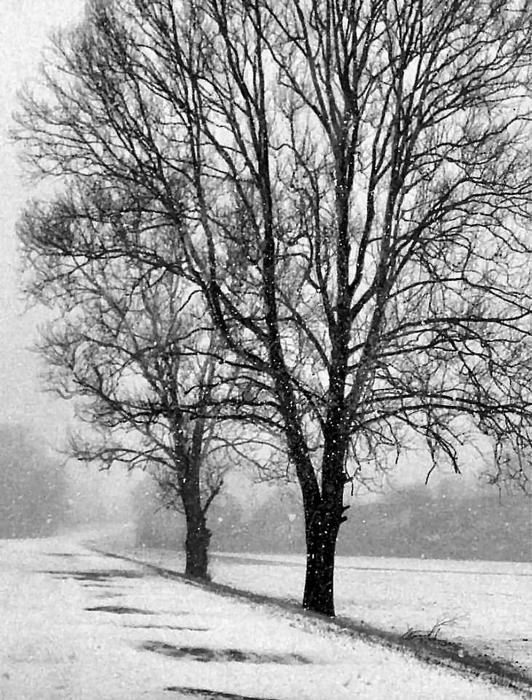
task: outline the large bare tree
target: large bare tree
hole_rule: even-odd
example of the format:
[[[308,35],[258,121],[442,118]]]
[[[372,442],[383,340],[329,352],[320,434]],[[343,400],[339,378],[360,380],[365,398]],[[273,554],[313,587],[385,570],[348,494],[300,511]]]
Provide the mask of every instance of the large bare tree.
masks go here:
[[[114,217],[127,219],[127,200],[150,212],[153,226],[172,228],[180,246],[180,271],[199,288],[238,373],[250,386],[240,405],[226,404],[226,414],[281,431],[302,490],[308,560],[303,606],[332,616],[335,542],[345,514],[344,495],[347,484],[370,465],[386,464],[390,456],[423,439],[435,465],[446,458],[459,470],[459,446],[473,431],[486,435],[499,465],[510,452],[526,465],[531,448],[531,253],[526,229],[530,220],[529,132],[531,28],[530,5],[519,0],[448,0],[289,0],[118,0],[90,4],[84,25],[56,41],[55,55],[45,66],[46,96],[25,98],[19,135],[35,171],[75,182],[97,177],[113,191]],[[144,246],[131,243],[130,254],[148,260]]]

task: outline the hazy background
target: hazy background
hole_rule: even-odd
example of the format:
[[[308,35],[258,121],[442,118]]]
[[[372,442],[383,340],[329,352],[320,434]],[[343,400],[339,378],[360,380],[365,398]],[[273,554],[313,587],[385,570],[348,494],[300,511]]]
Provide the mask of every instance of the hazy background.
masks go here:
[[[31,349],[36,338],[39,324],[42,320],[42,310],[29,309],[20,292],[21,266],[18,257],[18,246],[15,230],[16,221],[26,200],[34,195],[34,186],[23,175],[17,163],[16,150],[9,140],[8,132],[12,125],[12,114],[17,106],[16,94],[23,84],[36,78],[42,54],[49,35],[55,28],[67,26],[81,17],[84,4],[81,0],[0,0],[0,393],[0,486],[4,486],[2,502],[7,503],[15,490],[28,479],[25,470],[35,474],[33,467],[40,461],[40,473],[50,465],[50,483],[57,485],[60,480],[54,470],[62,461],[53,450],[61,446],[73,415],[70,405],[42,391],[40,360]],[[76,464],[67,468],[67,481],[62,485],[64,498],[73,512],[77,510],[82,518],[94,511],[95,506],[111,514],[125,507],[128,482],[119,477],[103,475]],[[12,531],[6,522],[8,510],[0,511],[0,528],[5,532]],[[27,532],[19,501],[19,525],[22,532]],[[12,476],[7,487],[8,471],[18,471],[18,477]],[[9,509],[10,518],[14,518],[14,509]],[[28,439],[23,445],[21,435]],[[35,464],[29,456],[32,451]],[[58,519],[56,509],[53,520]]]
[[[33,184],[23,177],[17,164],[15,150],[8,137],[12,113],[16,108],[16,93],[25,82],[36,78],[40,57],[52,29],[67,26],[82,16],[83,0],[0,0],[0,228],[1,244],[0,267],[0,487],[0,537],[46,534],[63,522],[70,524],[136,517],[139,523],[139,542],[179,546],[181,542],[181,518],[161,511],[152,485],[138,475],[102,474],[83,465],[70,463],[65,467],[57,453],[74,418],[70,405],[42,392],[40,359],[31,351],[43,313],[27,307],[20,290],[20,274],[15,225],[25,201],[34,194]],[[479,488],[476,478],[483,465],[473,448],[465,456],[465,476],[436,475],[428,488],[421,485],[428,467],[425,454],[414,452],[403,459],[396,477],[388,484],[387,497],[365,495],[351,511],[349,523],[343,528],[339,546],[340,553],[393,554],[408,556],[465,556],[493,558],[530,558],[530,509],[525,500],[506,497],[501,505],[496,492]],[[301,551],[303,547],[302,515],[296,489],[279,490],[263,485],[253,486],[253,477],[230,476],[226,492],[214,507],[210,522],[215,532],[213,544],[218,549]]]
[[[66,405],[41,392],[39,388],[39,361],[29,349],[36,338],[36,327],[39,321],[39,311],[28,311],[20,293],[20,265],[18,260],[15,224],[25,200],[33,195],[30,183],[22,181],[17,163],[15,150],[8,137],[12,113],[16,108],[16,94],[24,82],[36,75],[42,51],[49,33],[56,26],[64,26],[81,15],[82,0],[0,0],[0,228],[1,246],[0,269],[0,384],[2,395],[0,406],[0,423],[24,423],[44,432],[51,443],[59,441],[70,414]]]

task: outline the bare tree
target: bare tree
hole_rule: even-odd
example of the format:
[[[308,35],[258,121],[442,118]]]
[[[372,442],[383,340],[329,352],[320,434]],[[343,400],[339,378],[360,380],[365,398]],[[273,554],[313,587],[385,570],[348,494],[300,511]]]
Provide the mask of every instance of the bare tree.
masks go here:
[[[153,218],[154,225],[172,228],[180,246],[180,271],[201,291],[234,366],[252,389],[238,407],[226,403],[226,415],[281,431],[301,488],[305,513],[307,568],[303,606],[332,616],[335,540],[345,515],[344,488],[370,465],[386,464],[390,454],[424,439],[434,465],[446,458],[459,470],[459,446],[474,431],[488,436],[499,464],[507,452],[531,459],[530,246],[525,236],[530,213],[529,133],[530,7],[519,0],[448,0],[292,0],[282,6],[270,0],[118,0],[90,4],[84,26],[56,41],[56,59],[45,70],[48,97],[25,99],[19,135],[35,171],[79,182],[91,176],[105,180],[114,193],[114,216],[127,219],[128,192]],[[134,255],[147,260],[143,246],[131,245]]]
[[[102,228],[77,217],[72,197],[60,198],[48,207],[31,206],[19,224],[27,258],[32,261],[32,275],[27,289],[34,299],[50,304],[56,316],[43,331],[39,348],[48,365],[47,385],[65,399],[77,399],[78,416],[90,427],[83,436],[72,436],[69,452],[82,461],[95,461],[107,469],[115,463],[151,471],[165,495],[165,505],[184,512],[186,523],[186,576],[207,579],[210,533],[206,521],[207,510],[221,488],[225,471],[236,463],[243,438],[234,430],[230,442],[223,438],[211,396],[216,387],[215,354],[222,357],[222,346],[196,293],[177,276],[131,260],[115,245],[113,255],[101,253],[116,234],[112,227]],[[63,235],[66,220],[69,224],[68,235]],[[173,244],[165,245],[165,254],[169,254]]]

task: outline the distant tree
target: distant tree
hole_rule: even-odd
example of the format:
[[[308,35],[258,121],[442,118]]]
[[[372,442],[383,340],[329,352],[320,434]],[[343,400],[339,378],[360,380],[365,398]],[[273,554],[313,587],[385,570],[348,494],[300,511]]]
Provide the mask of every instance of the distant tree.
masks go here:
[[[341,532],[338,543],[339,554],[345,555],[448,559],[530,561],[532,553],[528,534],[532,526],[532,514],[529,501],[518,494],[503,493],[501,497],[491,488],[464,489],[452,488],[447,483],[435,491],[422,485],[387,494],[386,498],[360,505]]]
[[[43,439],[21,424],[0,424],[0,538],[29,537],[49,535],[55,532],[62,520],[64,507],[64,488],[62,468],[43,447]]]
[[[529,85],[532,22],[530,4],[516,0],[448,0],[296,0],[283,4],[267,0],[117,0],[90,3],[84,25],[56,41],[56,57],[45,68],[47,96],[25,98],[18,134],[34,171],[76,183],[98,178],[114,193],[109,215],[127,223],[131,203],[154,216],[154,226],[171,228],[180,245],[180,272],[198,288],[233,363],[249,384],[238,405],[226,404],[226,417],[249,421],[282,435],[302,491],[307,547],[307,572],[303,606],[333,616],[333,583],[336,539],[345,515],[345,486],[371,465],[384,465],[421,436],[435,464],[446,458],[459,470],[458,446],[476,430],[489,437],[497,460],[510,451],[529,461],[532,436],[530,339],[531,295],[530,243],[526,236],[531,200]],[[168,270],[166,262],[148,257],[144,248],[129,237],[131,255]]]

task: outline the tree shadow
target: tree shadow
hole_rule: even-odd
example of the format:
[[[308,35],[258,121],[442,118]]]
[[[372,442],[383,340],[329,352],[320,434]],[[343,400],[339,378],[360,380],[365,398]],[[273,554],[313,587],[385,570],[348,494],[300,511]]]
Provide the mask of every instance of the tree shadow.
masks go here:
[[[161,629],[179,631],[192,631],[205,632],[210,631],[210,628],[204,627],[194,627],[174,625],[146,625],[139,624],[135,625],[125,625],[126,627],[134,629]]]
[[[41,573],[48,574],[60,579],[73,579],[79,581],[103,582],[118,578],[133,579],[145,578],[145,573],[136,571],[116,569],[110,569],[108,570],[77,570],[55,571],[51,570],[39,571],[36,573]]]
[[[173,686],[165,688],[166,691],[173,692],[177,692],[183,695],[193,697],[198,697],[202,700],[274,700],[270,698],[255,697],[218,691],[214,691],[206,689]]]
[[[123,593],[119,593],[107,592],[108,591],[100,593],[95,594],[95,597],[104,599],[117,598],[122,597]]]
[[[146,641],[141,645],[141,649],[158,653],[175,658],[187,658],[194,661],[203,662],[230,662],[260,664],[267,664],[267,663],[292,665],[297,664],[310,664],[312,661],[298,654],[283,654],[259,653],[237,649],[216,649],[203,647],[177,646],[158,641]]]
[[[86,611],[105,612],[116,614],[134,614],[151,615],[155,614],[154,612],[132,607],[122,606],[102,605],[104,606],[97,606],[89,607],[85,608]]]

